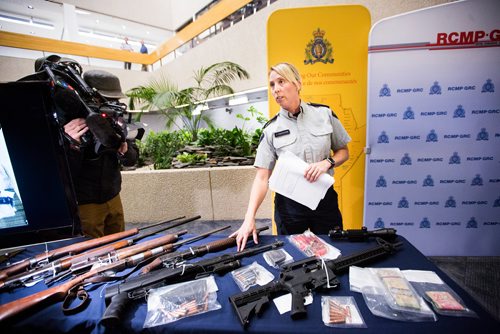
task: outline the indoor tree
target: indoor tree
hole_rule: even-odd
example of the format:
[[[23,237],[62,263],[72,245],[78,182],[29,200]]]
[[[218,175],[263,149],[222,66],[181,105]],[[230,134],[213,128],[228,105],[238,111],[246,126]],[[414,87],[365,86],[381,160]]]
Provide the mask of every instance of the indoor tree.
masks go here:
[[[204,112],[204,107],[206,107],[206,100],[210,98],[235,93],[230,84],[237,79],[248,79],[250,74],[238,64],[228,61],[213,64],[207,67],[202,67],[194,72],[192,79],[196,82],[194,86],[185,88],[179,90],[176,85],[169,81],[166,77],[162,76],[157,79],[152,80],[148,85],[132,88],[127,94],[130,98],[130,109],[135,109],[135,105],[138,103],[143,105],[143,110],[147,109],[152,110],[160,110],[166,117],[166,127],[170,129],[171,127],[176,126],[181,129],[187,130],[192,135],[192,141],[197,141],[198,131],[204,121],[210,127],[212,123],[209,118]]]

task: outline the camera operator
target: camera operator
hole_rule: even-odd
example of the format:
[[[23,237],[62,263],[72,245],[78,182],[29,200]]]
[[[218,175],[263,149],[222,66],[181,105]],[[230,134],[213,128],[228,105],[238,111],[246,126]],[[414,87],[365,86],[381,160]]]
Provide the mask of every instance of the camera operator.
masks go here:
[[[122,180],[120,171],[121,165],[132,166],[137,162],[138,150],[133,138],[121,142],[118,147],[106,147],[98,142],[94,145],[70,145],[68,152],[68,159],[78,202],[82,231],[85,236],[99,237],[124,230],[124,217],[123,208],[120,197],[121,185]],[[120,98],[124,98],[118,77],[108,72],[99,70],[90,70],[83,74],[84,81],[104,98],[102,102],[113,102],[118,103]],[[76,117],[63,126],[65,133],[74,140],[74,143],[81,143],[83,137],[89,130],[86,119]],[[125,132],[126,126],[122,120],[117,122]]]

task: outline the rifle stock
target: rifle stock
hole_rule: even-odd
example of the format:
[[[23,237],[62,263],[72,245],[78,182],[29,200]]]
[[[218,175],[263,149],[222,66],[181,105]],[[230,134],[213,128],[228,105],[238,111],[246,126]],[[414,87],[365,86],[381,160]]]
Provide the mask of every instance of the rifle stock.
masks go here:
[[[196,215],[195,217],[184,219],[168,225],[157,227],[158,225],[162,225],[184,218],[181,217],[147,226],[136,230],[138,231],[142,229],[156,227],[155,229],[146,233],[141,233],[132,239],[119,240],[115,242],[105,244],[96,248],[92,247],[92,243],[87,244],[88,247],[93,248],[87,251],[83,250],[78,254],[63,257],[38,268],[33,269],[9,276],[4,279],[0,279],[0,290],[19,286],[31,280],[46,277],[50,274],[52,276],[47,283],[51,283],[76,271],[80,271],[92,265],[99,257],[106,256],[113,256],[118,249],[118,254],[125,252],[121,258],[127,257],[133,254],[128,252],[139,252],[145,249],[143,245],[134,245],[137,241],[160,232],[192,221],[201,217]],[[91,241],[98,240],[93,238]]]
[[[0,271],[0,281],[3,281],[12,276],[33,267],[42,261],[47,260],[56,259],[69,254],[69,255],[78,254],[90,249],[101,246],[106,245],[112,242],[138,234],[143,229],[154,227],[178,220],[185,217],[179,217],[177,218],[161,222],[141,228],[134,228],[105,236],[84,241],[62,247],[35,255],[34,257],[22,260]],[[121,248],[129,245],[125,239],[122,243],[117,243],[117,247]],[[201,217],[199,215],[184,222],[188,222]],[[94,251],[101,252],[105,249],[110,249],[108,248],[103,248]],[[179,223],[175,223],[171,227],[179,226]]]
[[[116,233],[102,237],[85,241],[84,241],[39,254],[33,257],[22,260],[6,268],[0,272],[0,280],[4,280],[8,277],[23,271],[35,265],[41,261],[49,259],[54,259],[69,254],[79,253],[83,251],[109,243],[119,239],[126,238],[139,233],[139,228],[134,228],[125,231]]]
[[[87,279],[102,272],[118,267],[119,263],[113,263],[113,264],[101,267],[90,271],[58,286],[53,287],[8,303],[0,305],[0,323],[1,323],[21,314],[37,306],[41,307],[46,305],[51,302],[55,302],[63,300],[70,290],[73,287],[81,283]]]
[[[160,238],[157,238],[161,240],[154,243],[148,243],[148,250],[141,254],[138,254],[95,268],[64,283],[39,292],[2,305],[0,305],[0,323],[7,321],[37,306],[43,306],[51,302],[57,302],[63,300],[72,288],[85,282],[100,282],[102,281],[92,279],[102,273],[111,271],[116,272],[135,265],[140,261],[155,254],[160,251],[165,252],[171,251],[173,247],[171,242],[176,241],[179,235],[167,235]],[[163,246],[155,247],[161,242]]]

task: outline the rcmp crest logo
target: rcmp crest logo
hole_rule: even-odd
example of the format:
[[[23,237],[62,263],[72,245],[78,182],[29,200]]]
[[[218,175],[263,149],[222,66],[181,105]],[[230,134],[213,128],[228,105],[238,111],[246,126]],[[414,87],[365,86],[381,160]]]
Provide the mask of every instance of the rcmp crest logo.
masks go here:
[[[304,61],[304,65],[310,64],[314,64],[320,62],[326,64],[335,62],[332,56],[333,48],[331,44],[328,40],[324,38],[325,32],[319,28],[313,32],[314,38],[308,43],[305,50],[305,54],[306,58]]]

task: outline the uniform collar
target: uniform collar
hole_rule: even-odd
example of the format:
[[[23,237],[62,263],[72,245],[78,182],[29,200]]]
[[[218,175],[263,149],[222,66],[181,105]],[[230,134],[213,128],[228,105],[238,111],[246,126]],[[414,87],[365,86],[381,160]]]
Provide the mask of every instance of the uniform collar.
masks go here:
[[[304,113],[305,109],[304,104],[305,106],[305,103],[301,101],[299,107],[300,108],[299,112],[295,115],[282,108],[281,107],[279,113],[283,116],[287,118],[292,120],[296,120],[300,115]]]

